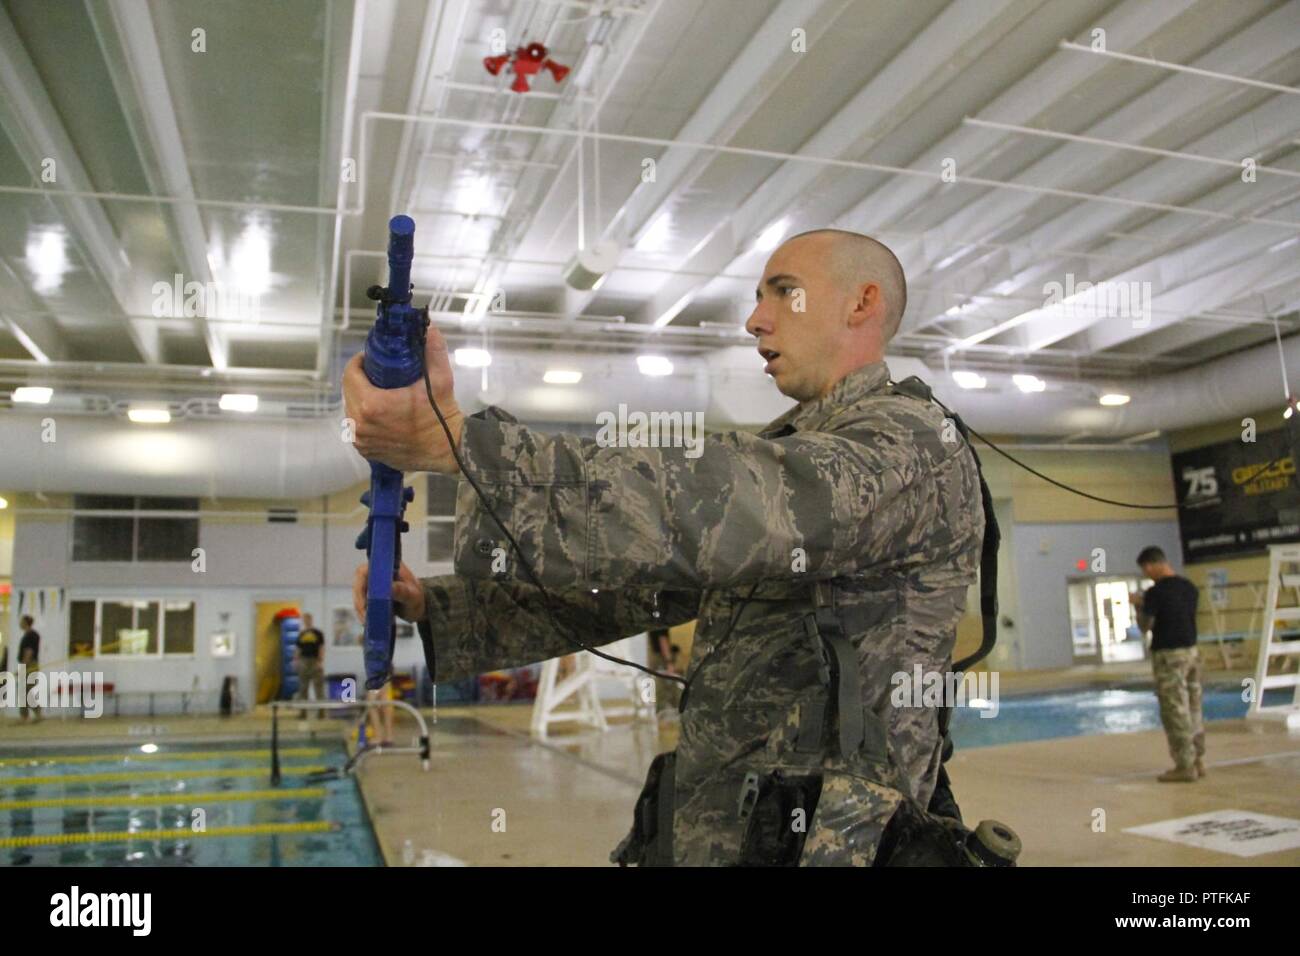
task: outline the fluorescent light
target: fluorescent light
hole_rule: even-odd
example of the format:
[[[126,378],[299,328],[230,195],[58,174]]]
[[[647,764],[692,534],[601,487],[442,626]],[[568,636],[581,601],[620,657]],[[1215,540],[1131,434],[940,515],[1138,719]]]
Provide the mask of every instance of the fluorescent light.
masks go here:
[[[464,367],[477,368],[485,367],[491,365],[491,355],[485,350],[474,348],[459,348],[454,351],[454,357],[457,365]]]
[[[758,238],[755,244],[755,250],[762,252],[769,252],[778,245],[788,226],[788,220],[783,218],[765,229]]]
[[[256,394],[228,393],[222,395],[219,402],[219,408],[224,411],[230,411],[248,413],[256,412],[259,405],[259,398]]]
[[[48,404],[52,398],[53,392],[52,388],[45,387],[23,386],[12,390],[11,401],[15,403]]]
[[[1101,405],[1106,406],[1121,406],[1129,403],[1132,397],[1127,394],[1119,393],[1108,393],[1102,395],[1099,400]]]
[[[7,499],[1,496],[0,497],[0,510],[6,509],[8,507],[9,503]]]
[[[956,371],[952,373],[952,377],[959,386],[964,389],[982,389],[986,387],[987,383],[987,379],[978,373],[971,371]]]
[[[1046,386],[1045,382],[1035,376],[1026,374],[1017,374],[1012,376],[1013,382],[1022,392],[1027,393],[1041,392],[1045,390]]]
[[[576,384],[582,380],[582,372],[573,370],[551,369],[544,372],[544,382],[548,384],[557,385],[565,385]]]
[[[250,223],[234,244],[230,258],[230,266],[235,287],[245,294],[256,296],[267,292],[271,286],[270,238],[264,226],[259,223]]]
[[[58,229],[45,229],[29,236],[25,250],[27,265],[34,275],[33,289],[39,294],[46,294],[58,290],[69,267],[66,251],[66,236]]]
[[[636,359],[639,370],[642,374],[649,376],[667,376],[673,374],[673,363],[665,357],[656,355],[641,355]]]
[[[170,422],[171,418],[169,411],[165,408],[151,407],[133,407],[128,410],[128,420],[138,424],[165,424]]]
[[[153,743],[148,743],[141,746],[140,749],[143,753],[150,754],[157,753],[159,749],[157,745]]]

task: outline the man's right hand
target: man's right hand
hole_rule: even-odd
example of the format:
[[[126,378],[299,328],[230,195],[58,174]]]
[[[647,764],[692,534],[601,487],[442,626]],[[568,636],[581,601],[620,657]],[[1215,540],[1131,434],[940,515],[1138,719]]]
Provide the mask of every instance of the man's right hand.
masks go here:
[[[392,589],[395,610],[398,616],[404,620],[417,623],[425,618],[425,597],[423,587],[408,566],[402,563]],[[364,621],[367,600],[368,564],[361,564],[355,573],[353,586],[354,606],[360,620]]]

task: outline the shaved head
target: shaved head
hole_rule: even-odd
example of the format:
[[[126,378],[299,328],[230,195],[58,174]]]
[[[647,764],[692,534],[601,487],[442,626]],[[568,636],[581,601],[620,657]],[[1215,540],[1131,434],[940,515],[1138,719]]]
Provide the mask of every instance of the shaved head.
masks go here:
[[[855,291],[861,284],[873,282],[880,286],[887,308],[883,331],[883,341],[890,341],[900,326],[906,305],[907,293],[904,271],[895,254],[884,244],[868,236],[845,230],[825,228],[797,234],[786,242],[804,237],[823,236],[827,238],[831,271],[848,291]]]
[[[844,230],[818,229],[792,236],[771,253],[755,291],[756,304],[744,328],[757,339],[757,350],[765,362],[764,369],[782,393],[803,403],[823,396],[852,371],[883,360],[885,346],[900,327],[906,303],[906,285],[903,271],[896,257],[885,245],[869,237]]]

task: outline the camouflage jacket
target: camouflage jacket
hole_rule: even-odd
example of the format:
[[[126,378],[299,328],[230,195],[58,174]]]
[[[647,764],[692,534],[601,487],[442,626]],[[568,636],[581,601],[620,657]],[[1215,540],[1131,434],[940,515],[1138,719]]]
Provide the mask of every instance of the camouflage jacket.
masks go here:
[[[734,863],[744,831],[736,807],[745,773],[810,770],[824,776],[821,798],[808,825],[805,863],[869,863],[884,824],[905,794],[926,805],[941,763],[937,710],[892,707],[893,674],[948,670],[968,586],[976,581],[984,523],[975,458],[938,407],[894,391],[883,361],[859,368],[836,384],[825,398],[795,407],[758,433],[711,434],[695,459],[676,448],[602,447],[592,440],[540,434],[492,407],[466,420],[461,456],[549,591],[555,621],[587,644],[601,645],[648,629],[698,620],[677,754],[674,851],[677,864]],[[575,647],[552,627],[539,595],[467,481],[458,490],[454,575],[424,579],[438,682],[572,653]],[[827,697],[818,643],[807,624],[817,587],[854,623],[846,635],[856,652],[864,709],[888,739],[888,766],[827,744],[812,755],[794,745],[802,720]]]

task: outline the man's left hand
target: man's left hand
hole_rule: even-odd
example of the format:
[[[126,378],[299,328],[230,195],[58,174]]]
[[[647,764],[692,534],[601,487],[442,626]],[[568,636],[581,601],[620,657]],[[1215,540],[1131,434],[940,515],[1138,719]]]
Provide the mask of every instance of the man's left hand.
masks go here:
[[[451,446],[429,403],[422,379],[405,388],[383,389],[372,386],[363,369],[363,355],[357,354],[347,365],[342,379],[345,413],[354,423],[354,443],[358,452],[368,460],[380,462],[402,472],[426,471],[453,474],[459,470]],[[459,445],[464,417],[455,400],[453,376],[447,347],[437,328],[431,324],[427,332],[425,360],[434,397],[446,421],[454,442]]]

